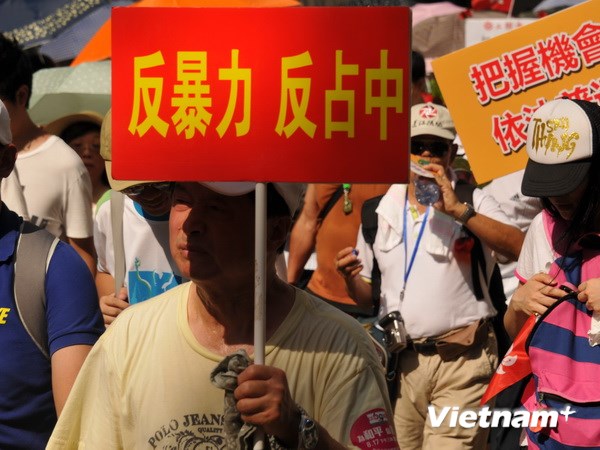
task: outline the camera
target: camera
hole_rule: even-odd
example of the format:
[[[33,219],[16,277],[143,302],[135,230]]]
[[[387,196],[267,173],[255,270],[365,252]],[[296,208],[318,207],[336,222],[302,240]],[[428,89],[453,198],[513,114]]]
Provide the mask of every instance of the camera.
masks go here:
[[[405,349],[407,345],[408,341],[404,323],[399,311],[392,311],[377,322],[384,332],[384,339],[383,339],[386,349],[391,353],[396,353]]]

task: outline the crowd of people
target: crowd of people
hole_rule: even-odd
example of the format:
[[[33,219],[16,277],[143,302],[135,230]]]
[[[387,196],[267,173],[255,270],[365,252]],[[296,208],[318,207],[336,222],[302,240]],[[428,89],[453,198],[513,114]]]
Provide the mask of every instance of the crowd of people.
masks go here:
[[[0,253],[1,300],[0,323],[5,394],[0,402],[0,448],[210,448],[247,449],[262,439],[266,448],[333,449],[486,449],[491,445],[488,427],[432,423],[430,409],[477,410],[504,353],[503,333],[512,340],[529,320],[542,322],[567,296],[578,315],[577,337],[591,329],[585,362],[600,364],[592,339],[600,324],[600,185],[596,182],[600,161],[600,105],[591,102],[563,99],[549,101],[535,112],[527,133],[527,168],[482,187],[476,186],[465,160],[457,161],[458,139],[450,111],[426,90],[423,58],[413,51],[410,141],[410,178],[407,184],[267,184],[266,252],[266,339],[264,363],[254,365],[254,247],[255,183],[122,181],[112,178],[112,115],[75,114],[48,124],[34,124],[27,111],[32,89],[32,70],[28,58],[16,42],[0,35]],[[545,376],[553,359],[532,356],[535,393],[518,400],[528,409],[540,407],[539,393],[565,394],[563,400],[581,403],[563,384]],[[528,429],[512,447],[554,448],[573,444],[573,426],[560,425],[558,429]],[[576,370],[571,382],[586,386],[587,400],[596,393],[585,370]],[[555,145],[567,133],[574,137],[569,152]],[[600,431],[586,433],[588,446],[600,445]],[[307,275],[305,267],[312,252],[316,255],[316,269]],[[289,249],[286,271],[280,269],[284,248]],[[36,236],[49,244],[26,246]],[[34,261],[42,261],[42,271],[33,271]],[[34,330],[43,329],[41,344]]]

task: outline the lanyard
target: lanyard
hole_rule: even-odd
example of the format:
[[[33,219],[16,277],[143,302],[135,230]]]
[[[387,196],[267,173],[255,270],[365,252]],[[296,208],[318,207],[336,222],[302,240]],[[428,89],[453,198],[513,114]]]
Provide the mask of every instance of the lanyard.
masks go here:
[[[404,298],[404,294],[408,278],[412,269],[421,239],[424,233],[425,226],[427,222],[431,207],[432,206],[428,206],[415,243],[409,263],[408,261],[408,254],[407,231],[407,216],[408,194],[405,201],[404,209],[403,232],[404,250],[405,264],[403,286],[400,296],[401,302]]]

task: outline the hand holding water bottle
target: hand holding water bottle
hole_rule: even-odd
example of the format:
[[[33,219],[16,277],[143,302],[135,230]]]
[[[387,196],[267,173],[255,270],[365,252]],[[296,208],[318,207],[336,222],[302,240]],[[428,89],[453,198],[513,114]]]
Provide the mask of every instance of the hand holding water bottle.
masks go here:
[[[422,166],[411,161],[411,170],[420,176],[415,181],[415,196],[420,203],[427,205],[431,205],[438,210],[456,218],[460,216],[464,207],[457,197],[454,191],[450,180],[446,174],[444,166],[437,164],[428,162]]]

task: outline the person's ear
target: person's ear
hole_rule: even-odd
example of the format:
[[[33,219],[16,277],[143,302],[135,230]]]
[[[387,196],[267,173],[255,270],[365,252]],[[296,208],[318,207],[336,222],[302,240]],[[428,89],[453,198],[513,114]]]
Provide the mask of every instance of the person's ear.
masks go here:
[[[17,90],[15,97],[16,97],[16,101],[15,102],[18,106],[23,107],[27,109],[30,96],[30,91],[27,85],[23,84]]]
[[[9,145],[0,146],[0,178],[7,178],[13,170],[15,163],[17,150],[15,144],[7,144]]]
[[[450,146],[450,155],[449,164],[450,166],[453,162],[456,156],[458,149],[458,145],[454,143],[451,143]]]

